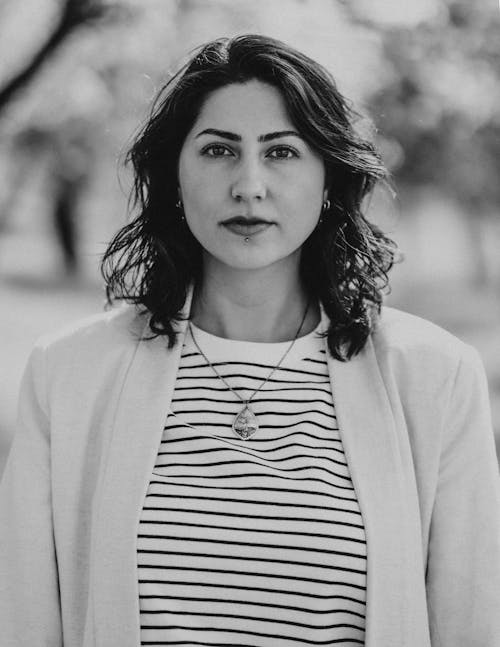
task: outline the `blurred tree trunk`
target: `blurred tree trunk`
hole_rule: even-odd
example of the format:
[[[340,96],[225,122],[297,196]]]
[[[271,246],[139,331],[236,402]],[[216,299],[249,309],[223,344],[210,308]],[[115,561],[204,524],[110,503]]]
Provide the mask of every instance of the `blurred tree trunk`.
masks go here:
[[[76,29],[100,20],[110,12],[111,7],[103,5],[101,0],[64,0],[60,16],[52,32],[23,68],[16,73],[0,90],[0,116],[13,98],[36,74],[44,63]]]
[[[484,289],[489,287],[493,287],[492,276],[487,250],[485,248],[483,233],[488,227],[489,221],[488,214],[480,210],[476,210],[469,213],[465,219],[468,232],[468,241],[474,263],[473,273],[471,279],[474,286],[479,289]]]

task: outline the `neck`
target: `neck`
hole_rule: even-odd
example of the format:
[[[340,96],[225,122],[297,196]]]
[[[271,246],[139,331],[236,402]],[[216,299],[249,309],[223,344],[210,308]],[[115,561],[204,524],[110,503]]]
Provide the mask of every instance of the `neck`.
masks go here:
[[[258,342],[281,342],[294,339],[304,315],[309,298],[299,278],[298,267],[292,272],[283,272],[281,268],[272,266],[256,270],[239,270],[232,268],[204,268],[202,281],[195,287],[191,312],[191,319],[195,325],[209,333],[228,339]],[[309,304],[308,311],[298,336],[303,336],[314,330],[318,323],[320,315],[317,303],[311,300]]]

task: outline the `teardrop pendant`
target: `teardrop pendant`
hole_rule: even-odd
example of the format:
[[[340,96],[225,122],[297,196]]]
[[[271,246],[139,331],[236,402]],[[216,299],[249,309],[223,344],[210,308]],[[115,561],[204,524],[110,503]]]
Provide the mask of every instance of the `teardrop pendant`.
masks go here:
[[[244,440],[246,440],[255,434],[259,427],[256,416],[250,409],[246,403],[245,405],[235,418],[232,427],[234,432]]]

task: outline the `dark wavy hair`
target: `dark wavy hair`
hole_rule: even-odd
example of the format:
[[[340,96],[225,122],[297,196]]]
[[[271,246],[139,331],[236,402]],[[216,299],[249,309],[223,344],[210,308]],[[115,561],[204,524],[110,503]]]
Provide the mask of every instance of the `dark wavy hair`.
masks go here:
[[[232,38],[221,38],[204,45],[161,89],[146,123],[128,152],[127,161],[132,163],[135,178],[131,199],[140,213],[114,236],[102,259],[101,271],[105,280],[108,305],[119,298],[140,306],[150,313],[149,326],[153,336],[167,335],[169,348],[175,344],[174,320],[179,320],[190,284],[199,281],[202,275],[201,246],[180,217],[176,204],[178,197],[178,159],[185,139],[195,122],[208,95],[225,86],[258,79],[280,90],[292,122],[300,134],[321,157],[325,165],[327,188],[334,179],[334,189],[329,190],[330,207],[315,230],[303,244],[300,262],[301,277],[310,296],[320,301],[331,322],[327,334],[329,350],[335,358],[345,361],[360,351],[377,323],[384,289],[388,287],[388,273],[395,261],[396,244],[362,214],[362,202],[378,181],[390,185],[387,171],[372,142],[354,129],[360,117],[341,94],[329,72],[316,62],[280,41],[259,35],[243,35]]]

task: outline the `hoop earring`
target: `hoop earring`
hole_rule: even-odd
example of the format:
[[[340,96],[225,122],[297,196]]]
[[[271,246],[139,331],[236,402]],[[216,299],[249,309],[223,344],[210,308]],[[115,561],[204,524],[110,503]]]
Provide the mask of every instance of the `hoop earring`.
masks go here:
[[[318,226],[322,225],[324,221],[324,216],[326,212],[330,209],[331,204],[329,199],[328,199],[323,202],[319,220],[318,221]]]
[[[181,199],[179,198],[175,205],[178,210],[181,211],[180,215],[180,219],[183,223],[185,220],[185,216],[182,210],[183,209],[183,205]]]

